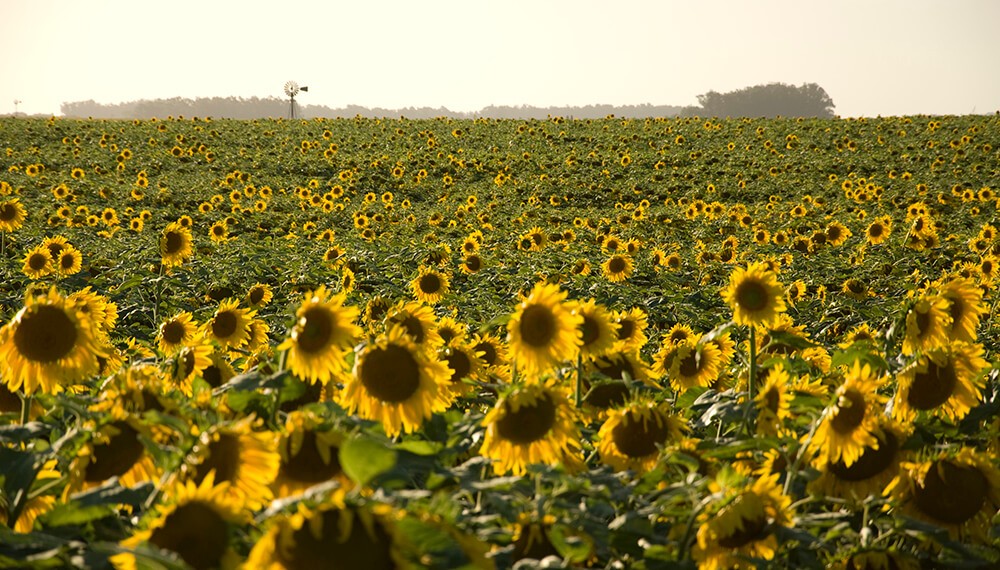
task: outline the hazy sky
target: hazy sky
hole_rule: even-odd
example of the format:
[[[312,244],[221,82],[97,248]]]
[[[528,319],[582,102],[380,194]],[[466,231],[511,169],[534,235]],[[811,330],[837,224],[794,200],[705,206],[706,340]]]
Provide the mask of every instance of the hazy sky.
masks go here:
[[[173,0],[166,2],[131,0],[0,0],[0,114],[12,112],[17,98],[20,112],[60,114],[60,103],[92,99],[104,103],[158,98],[212,96],[283,97],[282,86],[291,78],[311,89],[298,98],[302,104],[396,108],[427,106],[470,112],[492,104],[550,106],[601,104],[695,105],[698,94],[774,82],[819,84],[829,93],[840,116],[979,113],[1000,111],[1000,0],[688,0],[684,2],[643,0],[381,0],[327,1]]]

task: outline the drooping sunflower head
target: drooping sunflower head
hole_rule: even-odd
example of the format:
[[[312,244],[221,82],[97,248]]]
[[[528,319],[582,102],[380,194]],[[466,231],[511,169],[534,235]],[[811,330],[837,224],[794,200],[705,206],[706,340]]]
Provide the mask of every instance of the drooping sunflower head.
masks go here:
[[[450,370],[449,381],[449,388],[458,396],[467,394],[475,390],[475,383],[480,380],[484,369],[483,362],[479,355],[469,343],[457,342],[448,345],[439,351],[439,359],[443,361]]]
[[[53,288],[45,294],[28,297],[24,306],[0,331],[0,376],[11,391],[21,390],[28,396],[39,390],[45,393],[58,393],[66,386],[83,382],[99,370],[98,357],[104,355],[106,351],[99,341],[99,332],[91,319],[68,299],[63,297]]]
[[[930,350],[922,354],[900,372],[898,376],[897,391],[893,399],[893,416],[902,420],[912,420],[921,412],[955,421],[962,419],[981,401],[985,380],[979,373],[990,365],[984,358],[984,348],[980,345],[955,341]]]
[[[277,350],[288,350],[288,365],[290,370],[301,378],[326,384],[332,379],[346,372],[345,354],[363,333],[356,323],[360,310],[355,307],[343,305],[347,297],[342,293],[331,295],[323,285],[314,291],[308,293],[296,313],[297,320],[289,338],[279,346]]]
[[[559,289],[558,285],[547,284],[543,282],[536,285],[528,296],[521,301],[507,325],[510,353],[518,368],[530,375],[543,373],[563,362],[571,361],[578,354],[582,341],[581,325],[584,318],[579,313],[575,313],[565,301],[567,294]]]
[[[724,299],[733,311],[734,319],[737,324],[753,326],[766,325],[774,321],[785,309],[783,289],[775,274],[767,269],[762,263],[752,263],[746,268],[737,268],[730,276],[729,286],[721,292]]]
[[[828,461],[820,463],[820,476],[809,484],[809,490],[814,493],[862,502],[872,495],[880,496],[885,486],[898,474],[900,463],[906,459],[908,453],[903,447],[908,435],[903,425],[883,416],[879,418],[877,429],[873,431],[875,443],[864,446],[859,457],[849,467],[842,458],[836,461]]]
[[[337,402],[351,413],[366,419],[380,421],[387,436],[393,437],[402,431],[409,433],[417,429],[435,413],[443,411],[449,406],[454,396],[448,388],[448,367],[415,344],[402,326],[398,325],[374,342],[361,349],[356,356],[353,374],[347,379],[343,390],[337,393]]]
[[[573,301],[568,304],[572,311],[582,317],[582,321],[579,326],[581,337],[580,354],[584,359],[591,360],[602,356],[611,350],[617,340],[618,324],[614,319],[614,315],[603,306],[592,299],[584,301]]]
[[[668,405],[641,400],[632,403],[623,408],[609,410],[607,419],[599,430],[597,448],[603,463],[610,465],[617,471],[631,469],[640,473],[646,472],[654,467],[664,446],[671,442],[679,441],[687,429],[684,420],[670,413]]]
[[[300,493],[314,485],[335,479],[340,485],[341,491],[347,491],[353,484],[350,478],[346,476],[339,461],[338,452],[345,438],[344,434],[315,414],[298,411],[293,411],[288,416],[278,444],[278,449],[281,459],[276,479],[272,485],[276,497],[286,497]]]
[[[790,376],[783,364],[779,364],[761,371],[761,377],[757,380],[763,382],[755,399],[755,404],[758,414],[756,424],[757,432],[768,435],[779,435],[785,433],[786,429],[784,423],[790,416],[790,409],[792,397]]]
[[[892,498],[895,505],[907,514],[947,529],[952,537],[963,541],[970,540],[983,543],[988,542],[990,522],[1000,507],[1000,472],[989,457],[970,448],[964,447],[957,450],[943,451],[934,458],[921,462],[903,462],[898,476],[884,490]]]
[[[140,436],[150,436],[147,429],[136,418],[127,415],[89,431],[91,438],[79,451],[73,460],[70,469],[70,479],[64,492],[65,496],[100,485],[112,477],[117,477],[123,487],[131,487],[143,482],[159,480],[160,471],[155,465]]]
[[[493,461],[494,472],[500,475],[511,472],[516,476],[525,474],[527,465],[534,463],[561,464],[572,470],[582,465],[582,461],[578,456],[580,443],[573,410],[563,390],[551,383],[539,383],[516,386],[506,395],[500,398],[494,408],[486,416],[483,421],[486,431],[480,453]]]
[[[948,304],[948,311],[952,324],[949,333],[949,339],[971,343],[977,340],[977,329],[984,314],[989,312],[983,301],[983,292],[971,279],[961,278],[953,278],[939,287],[939,294]]]

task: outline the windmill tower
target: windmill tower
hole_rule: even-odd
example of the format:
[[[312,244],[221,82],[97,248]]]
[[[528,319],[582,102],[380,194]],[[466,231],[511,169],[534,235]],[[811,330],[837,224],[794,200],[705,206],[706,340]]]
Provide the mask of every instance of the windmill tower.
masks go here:
[[[300,91],[304,92],[308,92],[308,87],[304,86],[300,87],[296,81],[287,81],[284,86],[284,91],[286,95],[290,97],[290,118],[295,120],[295,97]]]

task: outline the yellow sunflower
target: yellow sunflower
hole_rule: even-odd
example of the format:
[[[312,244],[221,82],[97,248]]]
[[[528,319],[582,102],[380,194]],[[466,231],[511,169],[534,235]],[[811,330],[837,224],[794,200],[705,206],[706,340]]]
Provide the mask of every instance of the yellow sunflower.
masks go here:
[[[572,301],[568,303],[569,309],[583,318],[579,326],[581,341],[579,353],[585,360],[591,360],[602,356],[610,351],[614,346],[617,339],[617,333],[619,326],[614,320],[613,314],[603,306],[592,299],[585,301]]]
[[[948,312],[952,320],[952,324],[949,336],[953,340],[971,343],[977,340],[977,329],[983,315],[989,312],[983,301],[983,292],[971,279],[961,278],[954,278],[945,283],[938,288],[940,296],[945,299],[948,304]]]
[[[356,414],[365,419],[380,421],[387,436],[393,437],[402,431],[413,432],[435,413],[444,411],[451,403],[453,395],[448,386],[449,371],[446,364],[429,356],[413,342],[403,327],[398,325],[356,354],[354,373],[346,380],[344,388],[336,395],[338,403],[351,414]]]
[[[443,316],[438,321],[437,331],[442,340],[445,345],[449,345],[453,343],[462,343],[466,342],[467,329],[467,325],[457,320],[451,316]]]
[[[389,309],[384,322],[385,330],[389,331],[396,325],[402,326],[406,334],[422,349],[430,349],[435,350],[443,344],[443,340],[437,331],[437,322],[432,308],[422,303],[414,301],[406,302],[400,301]]]
[[[673,389],[681,393],[690,388],[698,386],[707,387],[717,380],[721,370],[722,354],[718,345],[710,342],[700,343],[700,336],[689,338],[671,345],[664,343],[654,358],[654,364],[652,369],[654,373],[667,376]]]
[[[511,380],[510,365],[505,344],[496,336],[492,334],[477,334],[469,341],[473,350],[480,358],[484,368],[483,373],[484,378],[503,383]]]
[[[701,524],[698,529],[696,543],[692,548],[692,556],[698,564],[699,570],[720,570],[749,567],[745,562],[746,558],[771,560],[775,557],[779,544],[774,532],[777,527],[791,525],[791,498],[783,494],[778,482],[779,473],[759,477],[751,484],[720,489],[716,482],[712,486],[721,496],[697,517]]]
[[[475,385],[480,380],[484,367],[482,360],[470,344],[461,342],[455,342],[439,350],[439,360],[443,361],[451,371],[449,377],[449,387],[456,396],[466,395],[475,389]]]
[[[576,424],[574,410],[563,390],[550,381],[544,384],[537,383],[518,386],[499,399],[496,405],[484,418],[483,424],[486,428],[479,454],[492,460],[494,471],[498,476],[510,472],[517,476],[524,475],[528,464],[562,464],[571,471],[582,467],[578,429]]]
[[[159,247],[162,265],[169,267],[180,266],[193,255],[193,241],[189,227],[185,226],[178,222],[172,222],[164,229],[159,241]]]
[[[988,544],[991,522],[1000,507],[1000,471],[995,466],[992,457],[964,447],[956,451],[943,451],[932,460],[920,462],[903,462],[899,474],[885,489],[885,493],[891,496],[896,507],[909,515],[947,529],[952,538],[965,542],[970,540]]]
[[[38,245],[27,253],[22,262],[22,273],[35,281],[52,273],[54,269],[54,262],[50,252],[44,245]]]
[[[27,216],[27,213],[19,198],[14,198],[0,202],[0,231],[9,233],[21,228]]]
[[[224,570],[236,569],[240,563],[240,558],[232,548],[230,543],[235,534],[237,526],[247,522],[247,517],[238,501],[233,499],[227,483],[216,485],[213,476],[208,476],[199,483],[189,481],[176,483],[164,493],[168,503],[140,522],[140,529],[119,544],[125,551],[111,556],[110,561],[117,570],[135,570],[148,566],[135,551],[140,546],[153,547],[173,553],[189,566],[198,569],[218,568]]]
[[[757,410],[756,429],[757,433],[765,435],[783,435],[788,431],[784,424],[787,419],[791,416],[790,409],[792,397],[790,375],[780,363],[772,367],[763,369],[757,381],[763,383],[755,397],[755,405]]]
[[[0,331],[0,376],[11,391],[21,390],[26,396],[40,390],[44,393],[56,393],[62,391],[64,386],[81,383],[99,370],[98,356],[105,356],[105,349],[101,347],[95,325],[77,306],[52,288],[48,293],[27,298],[24,306]]]
[[[539,283],[532,290],[519,304],[507,325],[509,352],[518,369],[530,377],[542,374],[561,363],[574,360],[579,352],[582,341],[581,327],[583,316],[573,311],[571,306],[565,302],[568,293],[559,290],[558,285]]]
[[[893,417],[902,420],[913,420],[918,413],[925,413],[955,421],[962,419],[981,401],[986,379],[979,374],[990,365],[984,358],[984,349],[982,345],[955,341],[925,352],[897,374],[897,390],[893,398]]]
[[[212,242],[221,243],[227,241],[229,233],[227,224],[223,221],[216,221],[209,229],[209,236]]]
[[[765,263],[752,263],[746,268],[736,268],[730,276],[729,286],[722,291],[722,296],[733,312],[735,322],[742,325],[757,326],[766,326],[775,321],[779,315],[785,311],[784,292],[774,272],[770,271]]]
[[[192,339],[178,350],[174,362],[173,380],[175,384],[182,393],[189,397],[193,396],[192,382],[196,377],[200,377],[206,369],[213,365],[213,354],[215,350],[211,342],[202,332],[198,332]]]
[[[819,466],[820,476],[809,483],[809,492],[821,496],[830,496],[862,503],[870,496],[880,496],[887,484],[897,476],[901,462],[905,460],[907,452],[902,449],[908,435],[903,426],[882,415],[878,422],[878,426],[873,432],[875,442],[864,447],[858,459],[849,466],[842,460],[821,462]]]
[[[155,482],[159,480],[160,472],[140,438],[141,435],[151,435],[145,427],[134,417],[125,417],[107,423],[97,428],[88,429],[91,438],[78,452],[71,463],[69,480],[64,492],[64,498],[68,498],[71,494],[98,486],[113,477],[117,477],[120,486],[128,488],[143,482]]]
[[[266,534],[254,545],[244,566],[248,570],[291,570],[301,568],[327,568],[332,570],[377,569],[390,568],[402,570],[413,569],[404,555],[403,544],[397,537],[391,509],[380,505],[350,506],[334,501],[314,509],[302,508],[291,516],[276,516]]]
[[[117,306],[108,297],[96,293],[88,286],[67,296],[67,302],[72,304],[79,310],[89,317],[100,337],[106,338],[113,329],[118,317]]]
[[[618,325],[616,342],[613,349],[616,353],[642,349],[648,340],[645,331],[648,326],[648,316],[641,308],[633,308],[626,311],[618,311],[614,313],[614,320]]]
[[[250,334],[249,325],[256,312],[252,310],[240,308],[236,299],[227,299],[221,301],[218,308],[211,318],[202,325],[202,330],[208,338],[216,342],[223,348],[240,348],[248,342]]]
[[[338,481],[340,492],[345,492],[353,486],[352,480],[343,472],[338,456],[339,449],[345,439],[345,435],[324,422],[323,418],[315,414],[295,410],[288,414],[278,445],[278,451],[281,458],[276,478],[272,484],[272,488],[278,498],[287,497],[298,494],[317,484],[332,480]]]
[[[670,442],[679,441],[687,430],[686,422],[681,418],[670,413],[669,404],[641,400],[632,403],[623,408],[609,410],[607,419],[599,429],[597,447],[602,462],[612,467],[617,471],[632,470],[644,474],[656,465],[662,448]]]
[[[273,298],[273,292],[270,285],[262,283],[255,283],[248,291],[246,295],[246,300],[251,307],[256,309],[267,305]]]
[[[346,372],[345,352],[353,346],[363,332],[355,323],[361,311],[355,307],[344,305],[345,294],[331,295],[323,285],[314,291],[308,293],[296,313],[297,320],[289,337],[276,350],[288,350],[287,364],[290,370],[301,378],[325,384]]]
[[[160,326],[157,333],[157,339],[159,348],[162,353],[167,355],[175,353],[193,340],[198,331],[198,325],[193,320],[193,315],[189,312],[181,312],[176,315],[164,321]]]
[[[613,254],[601,264],[602,273],[607,279],[613,283],[621,283],[628,279],[633,274],[634,266],[631,256],[624,254]]]
[[[74,247],[70,246],[60,252],[59,256],[54,259],[55,270],[62,276],[67,276],[77,274],[82,268],[82,253]]]
[[[953,327],[952,319],[949,309],[949,303],[944,297],[925,295],[915,301],[911,306],[905,318],[905,335],[902,347],[903,353],[909,355],[920,351],[924,351],[947,344],[949,335]]]
[[[450,282],[448,274],[443,272],[438,271],[431,267],[421,266],[418,276],[409,283],[416,299],[425,303],[432,304],[437,303],[448,291]]]
[[[183,467],[183,476],[200,485],[211,478],[217,484],[228,483],[226,494],[252,510],[260,508],[271,500],[272,494],[270,486],[276,477],[280,462],[275,434],[269,431],[253,431],[254,418],[248,417],[232,423],[217,425],[202,433]]]
[[[887,398],[877,393],[883,382],[868,364],[862,365],[857,362],[847,371],[844,381],[836,390],[834,403],[826,408],[810,443],[810,448],[817,453],[817,461],[821,463],[843,462],[846,467],[850,467],[860,458],[866,447],[877,446],[876,432],[879,428],[882,409]]]

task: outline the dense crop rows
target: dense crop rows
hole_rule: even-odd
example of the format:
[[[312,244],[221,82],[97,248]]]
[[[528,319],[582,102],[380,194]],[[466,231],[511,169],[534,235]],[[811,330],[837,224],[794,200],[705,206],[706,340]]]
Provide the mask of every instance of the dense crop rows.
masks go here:
[[[92,567],[358,567],[841,568],[992,567],[1000,562],[1000,477],[996,342],[1000,121],[997,117],[906,117],[862,120],[453,120],[217,121],[194,118],[135,122],[0,120],[0,521],[0,563]]]

